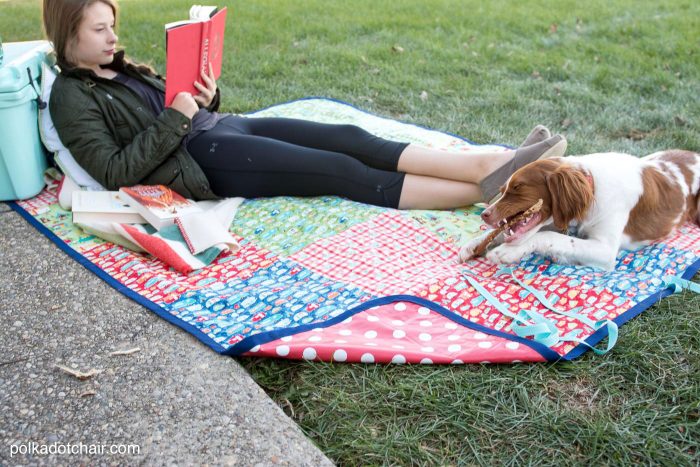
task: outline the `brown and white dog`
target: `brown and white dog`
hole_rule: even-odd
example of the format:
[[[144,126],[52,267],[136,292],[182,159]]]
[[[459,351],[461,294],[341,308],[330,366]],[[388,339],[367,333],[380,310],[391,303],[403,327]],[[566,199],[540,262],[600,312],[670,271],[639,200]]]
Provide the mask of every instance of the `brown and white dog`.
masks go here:
[[[555,158],[533,162],[515,172],[502,189],[503,196],[482,213],[482,219],[493,228],[524,211],[541,199],[544,204],[539,212],[520,222],[498,237],[503,243],[487,253],[487,259],[497,263],[514,263],[534,252],[562,263],[593,266],[608,270],[614,269],[619,248],[634,249],[647,245],[668,235],[677,227],[689,221],[699,223],[700,154],[681,150],[668,150],[641,158],[619,153],[603,153],[563,158]],[[462,261],[470,259],[481,238],[476,238],[461,248],[460,257]],[[570,227],[578,231],[575,237],[553,231],[539,231],[550,225],[565,233]]]

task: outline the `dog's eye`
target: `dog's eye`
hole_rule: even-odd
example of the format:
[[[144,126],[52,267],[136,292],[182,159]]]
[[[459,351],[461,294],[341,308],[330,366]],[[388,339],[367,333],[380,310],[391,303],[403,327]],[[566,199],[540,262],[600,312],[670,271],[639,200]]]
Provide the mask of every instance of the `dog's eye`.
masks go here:
[[[522,185],[520,184],[515,184],[512,186],[512,190],[517,191],[519,191]]]

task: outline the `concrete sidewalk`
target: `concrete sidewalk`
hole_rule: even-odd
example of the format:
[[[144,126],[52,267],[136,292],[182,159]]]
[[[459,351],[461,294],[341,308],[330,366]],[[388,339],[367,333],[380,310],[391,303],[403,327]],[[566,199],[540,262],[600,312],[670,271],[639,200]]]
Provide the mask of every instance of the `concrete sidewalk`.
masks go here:
[[[220,356],[188,334],[117,292],[69,257],[4,203],[0,203],[0,340],[2,344],[0,366],[0,465],[35,464],[96,464],[328,465],[332,464],[232,358]],[[26,448],[31,441],[40,445],[67,444],[138,445],[141,453],[128,455],[11,455],[11,446]],[[57,363],[80,371],[101,370],[100,374],[83,381],[56,368]],[[110,352],[138,347],[139,353],[110,357]]]

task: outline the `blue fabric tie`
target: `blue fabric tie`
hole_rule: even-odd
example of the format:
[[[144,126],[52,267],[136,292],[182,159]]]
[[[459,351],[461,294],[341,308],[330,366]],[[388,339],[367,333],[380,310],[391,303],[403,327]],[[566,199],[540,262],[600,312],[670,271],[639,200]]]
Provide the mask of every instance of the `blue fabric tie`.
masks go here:
[[[519,337],[531,339],[549,347],[564,341],[574,342],[587,346],[597,354],[604,354],[613,348],[617,341],[618,335],[618,325],[609,319],[594,321],[582,314],[578,313],[582,307],[578,307],[569,311],[558,310],[546,297],[542,292],[524,283],[514,276],[512,268],[501,268],[495,276],[506,274],[522,287],[529,292],[549,310],[560,315],[576,319],[591,328],[594,333],[602,328],[606,328],[608,336],[608,346],[604,349],[597,349],[578,337],[582,330],[576,329],[562,336],[553,319],[547,318],[542,314],[534,310],[521,309],[518,314],[511,313],[508,307],[491,294],[473,277],[465,273],[464,276],[471,286],[500,312],[514,320],[511,326],[512,331]]]
[[[684,290],[688,290],[695,293],[700,293],[700,284],[695,283],[675,276],[665,276],[663,279],[667,288],[671,288],[674,294],[680,293]]]

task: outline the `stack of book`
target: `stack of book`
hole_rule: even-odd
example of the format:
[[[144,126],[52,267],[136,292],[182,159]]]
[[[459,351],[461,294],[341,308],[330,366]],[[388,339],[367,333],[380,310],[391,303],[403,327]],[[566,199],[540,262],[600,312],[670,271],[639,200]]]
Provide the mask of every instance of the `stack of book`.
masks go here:
[[[138,252],[148,252],[183,274],[207,266],[223,251],[238,251],[240,247],[230,232],[229,228],[238,208],[245,199],[241,198],[225,199],[205,209],[193,201],[186,199],[166,186],[160,185],[138,185],[122,188],[116,192],[75,191],[73,195],[73,221],[88,233]],[[151,224],[151,226],[134,224]]]
[[[78,223],[107,222],[144,224],[149,223],[157,230],[174,223],[176,218],[202,211],[196,203],[183,197],[168,187],[161,185],[138,185],[130,187],[124,187],[117,191],[74,191],[72,200],[73,222]]]

